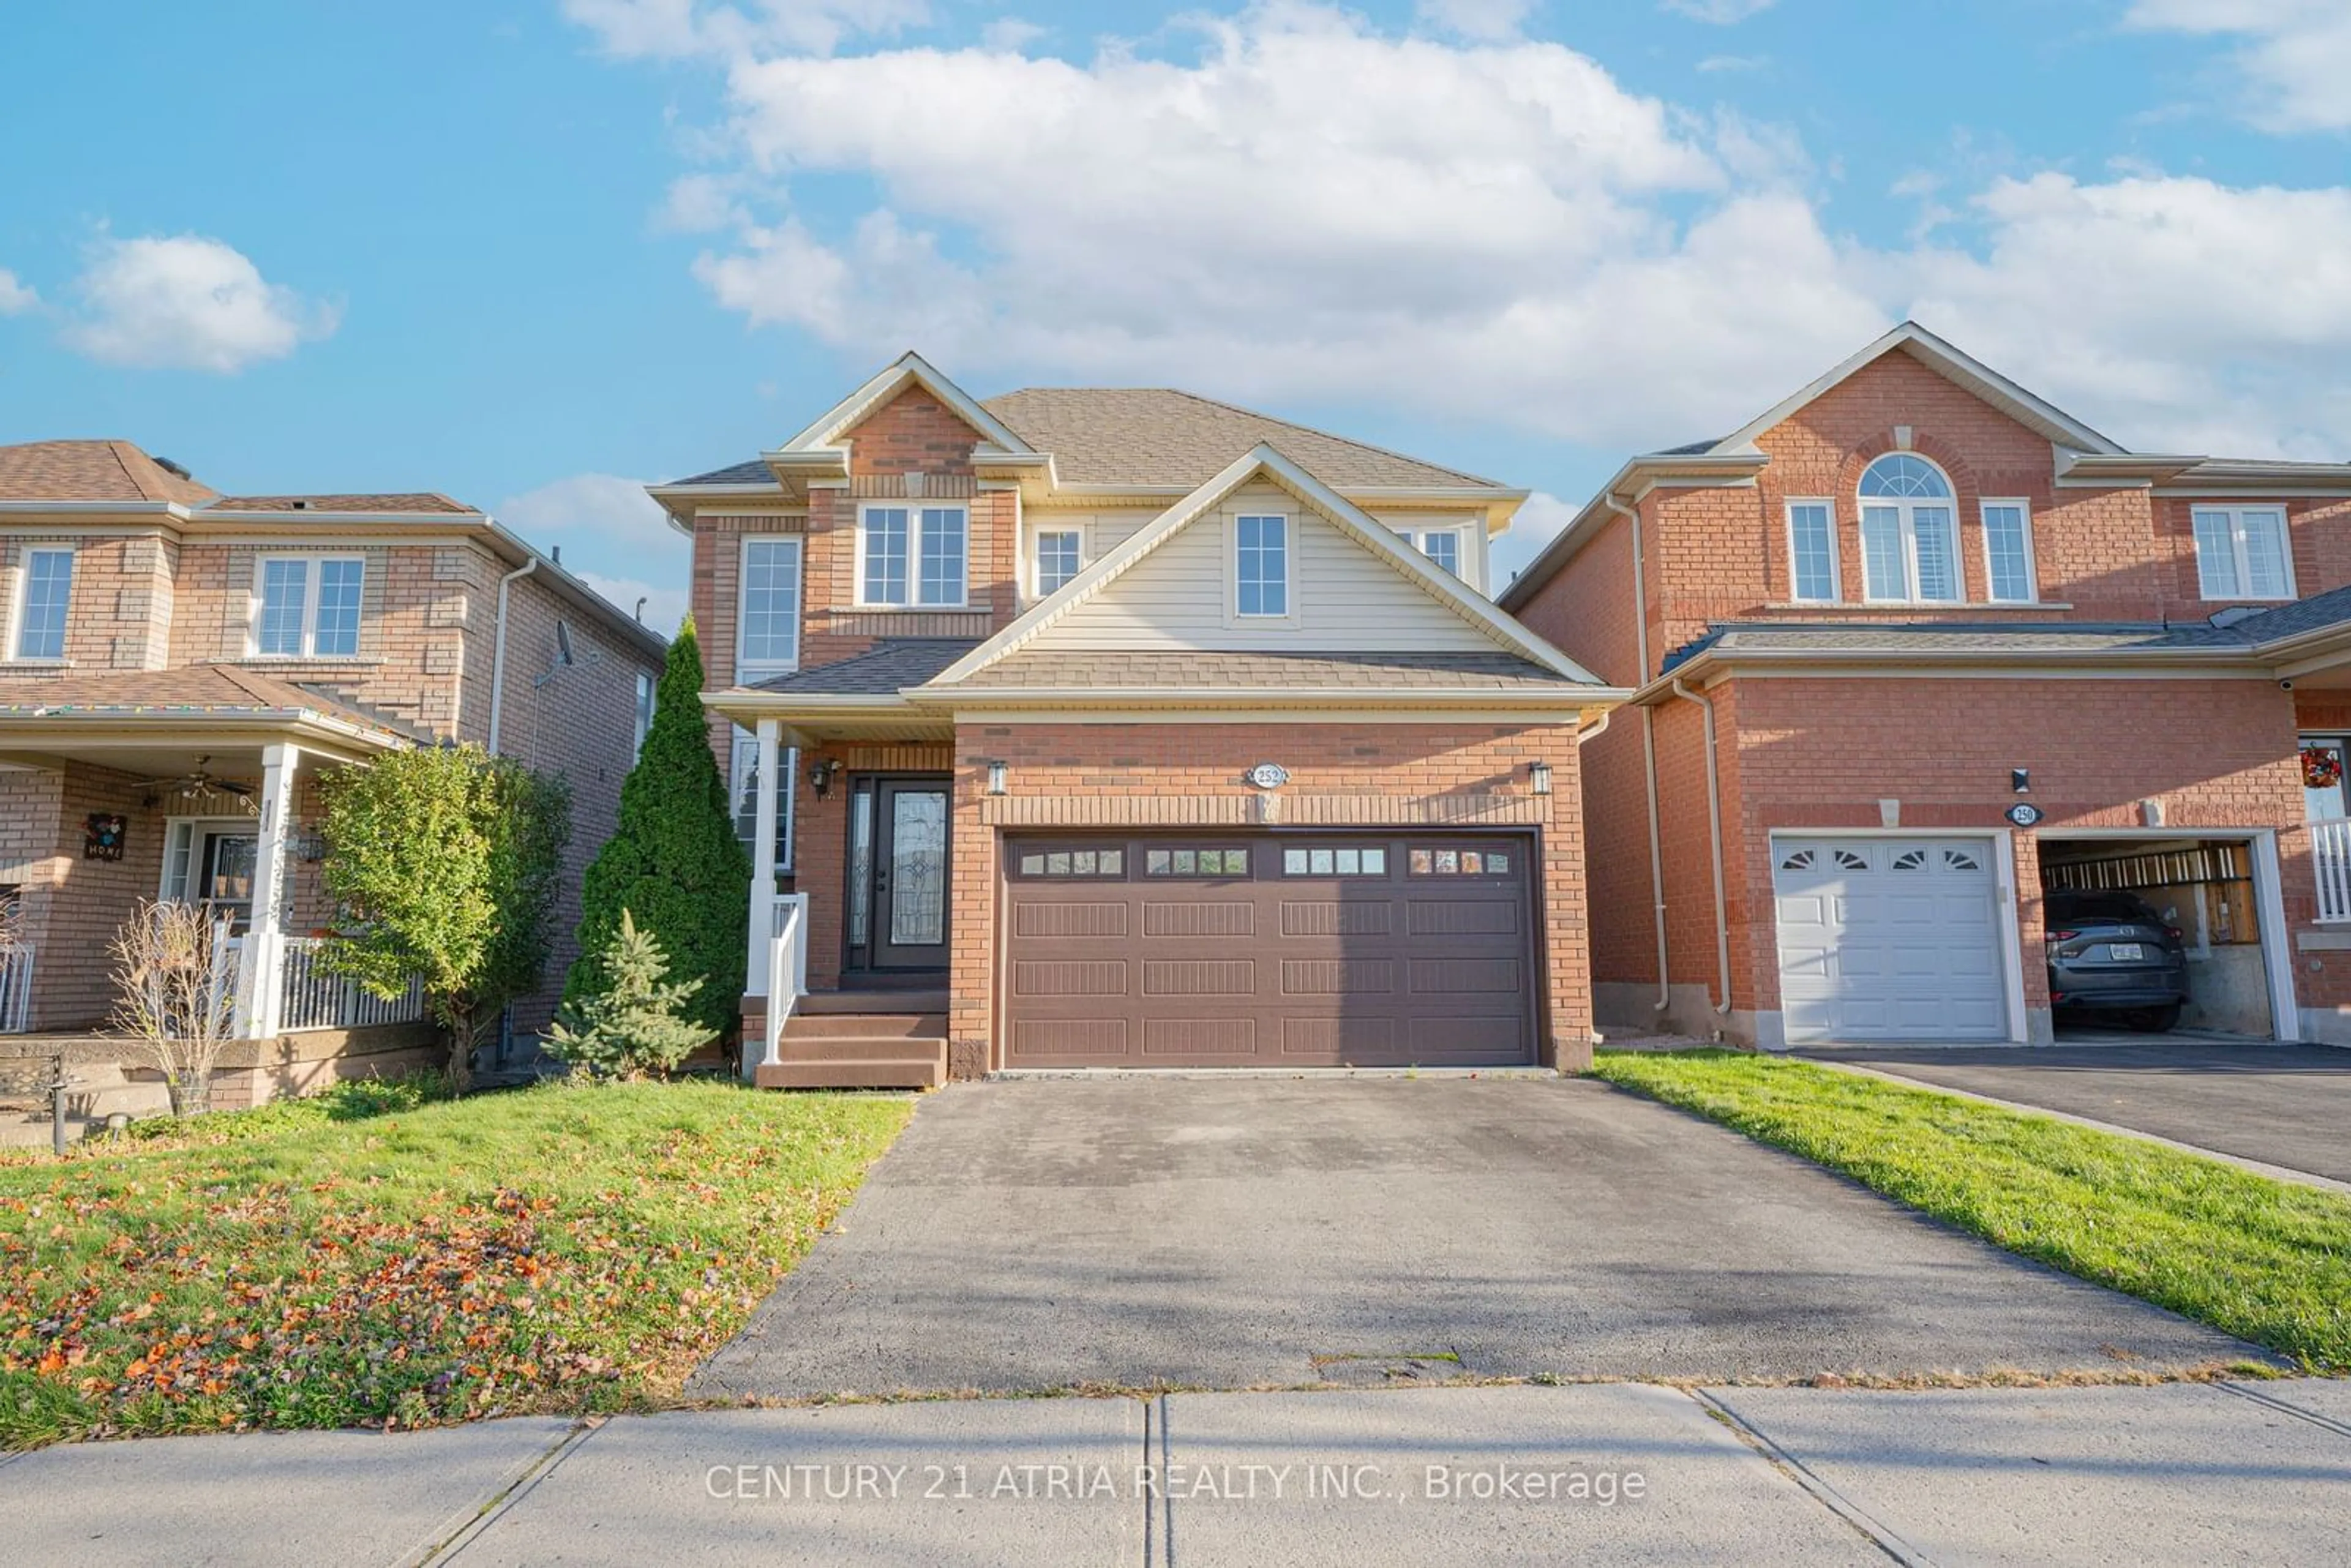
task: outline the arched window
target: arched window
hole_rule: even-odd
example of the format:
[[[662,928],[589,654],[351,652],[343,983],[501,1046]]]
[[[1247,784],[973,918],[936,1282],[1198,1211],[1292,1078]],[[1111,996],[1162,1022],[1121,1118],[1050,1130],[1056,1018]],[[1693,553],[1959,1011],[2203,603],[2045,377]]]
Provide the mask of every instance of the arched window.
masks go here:
[[[1877,458],[1865,472],[1858,486],[1865,599],[1877,602],[1957,602],[1962,598],[1955,536],[1954,491],[1947,476],[1931,463],[1913,454],[1897,452]]]

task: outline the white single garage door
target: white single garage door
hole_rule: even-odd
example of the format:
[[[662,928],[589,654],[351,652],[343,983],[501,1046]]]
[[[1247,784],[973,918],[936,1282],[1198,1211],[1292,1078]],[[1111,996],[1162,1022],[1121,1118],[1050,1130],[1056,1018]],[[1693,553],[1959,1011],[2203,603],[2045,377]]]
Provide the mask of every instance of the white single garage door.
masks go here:
[[[2008,1039],[1997,885],[1987,840],[1856,837],[1845,838],[1774,837],[1772,852],[1783,1027],[1787,1041],[1975,1040]]]

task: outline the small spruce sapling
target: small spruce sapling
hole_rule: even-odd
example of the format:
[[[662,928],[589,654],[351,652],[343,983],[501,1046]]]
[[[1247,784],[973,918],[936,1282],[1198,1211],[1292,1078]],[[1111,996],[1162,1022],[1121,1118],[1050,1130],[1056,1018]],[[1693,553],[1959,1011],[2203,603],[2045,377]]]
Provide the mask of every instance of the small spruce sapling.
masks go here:
[[[630,911],[622,909],[618,928],[601,956],[605,988],[562,1007],[544,1040],[548,1053],[570,1064],[575,1071],[600,1077],[634,1079],[651,1072],[667,1074],[695,1050],[717,1038],[717,1032],[684,1015],[684,1008],[705,982],[699,978],[670,983],[668,960],[652,932],[639,930]]]

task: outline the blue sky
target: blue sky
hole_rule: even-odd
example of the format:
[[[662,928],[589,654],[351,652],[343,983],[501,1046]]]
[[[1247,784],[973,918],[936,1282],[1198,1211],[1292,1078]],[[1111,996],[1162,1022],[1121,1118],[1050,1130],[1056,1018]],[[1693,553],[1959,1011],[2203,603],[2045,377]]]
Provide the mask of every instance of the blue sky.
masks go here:
[[[397,6],[121,5],[97,26],[81,5],[19,3],[0,85],[0,440],[128,436],[227,491],[435,487],[491,509],[659,615],[679,605],[684,559],[632,486],[740,459],[788,434],[899,349],[916,346],[977,393],[1033,382],[1175,384],[1257,405],[1537,489],[1518,557],[1635,448],[1719,434],[1910,312],[2127,443],[2153,448],[2351,457],[2351,9],[2334,0],[1979,0],[1967,4],[1442,0],[1367,6],[976,5],[958,0],[420,0]]]

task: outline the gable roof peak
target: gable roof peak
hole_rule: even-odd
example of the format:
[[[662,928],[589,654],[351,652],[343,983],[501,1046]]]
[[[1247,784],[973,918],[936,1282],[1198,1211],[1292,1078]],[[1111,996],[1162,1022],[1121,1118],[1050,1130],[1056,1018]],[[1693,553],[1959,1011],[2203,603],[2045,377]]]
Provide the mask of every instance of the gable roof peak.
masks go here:
[[[1210,514],[1220,502],[1259,477],[1270,478],[1411,583],[1430,595],[1500,648],[1573,681],[1604,691],[1597,678],[1431,561],[1270,443],[1262,441],[1079,572],[1077,576],[935,676],[932,687],[949,686],[1014,653],[1145,559],[1170,538]]]
[[[1034,451],[1024,439],[917,352],[909,349],[768,456],[836,450],[844,434],[911,385],[921,386],[986,440],[1005,451],[1023,454]]]
[[[1754,454],[1756,438],[1892,351],[1901,351],[2060,446],[2092,454],[2122,455],[2126,448],[1976,359],[1913,319],[1906,319],[1712,447],[1712,455]]]

